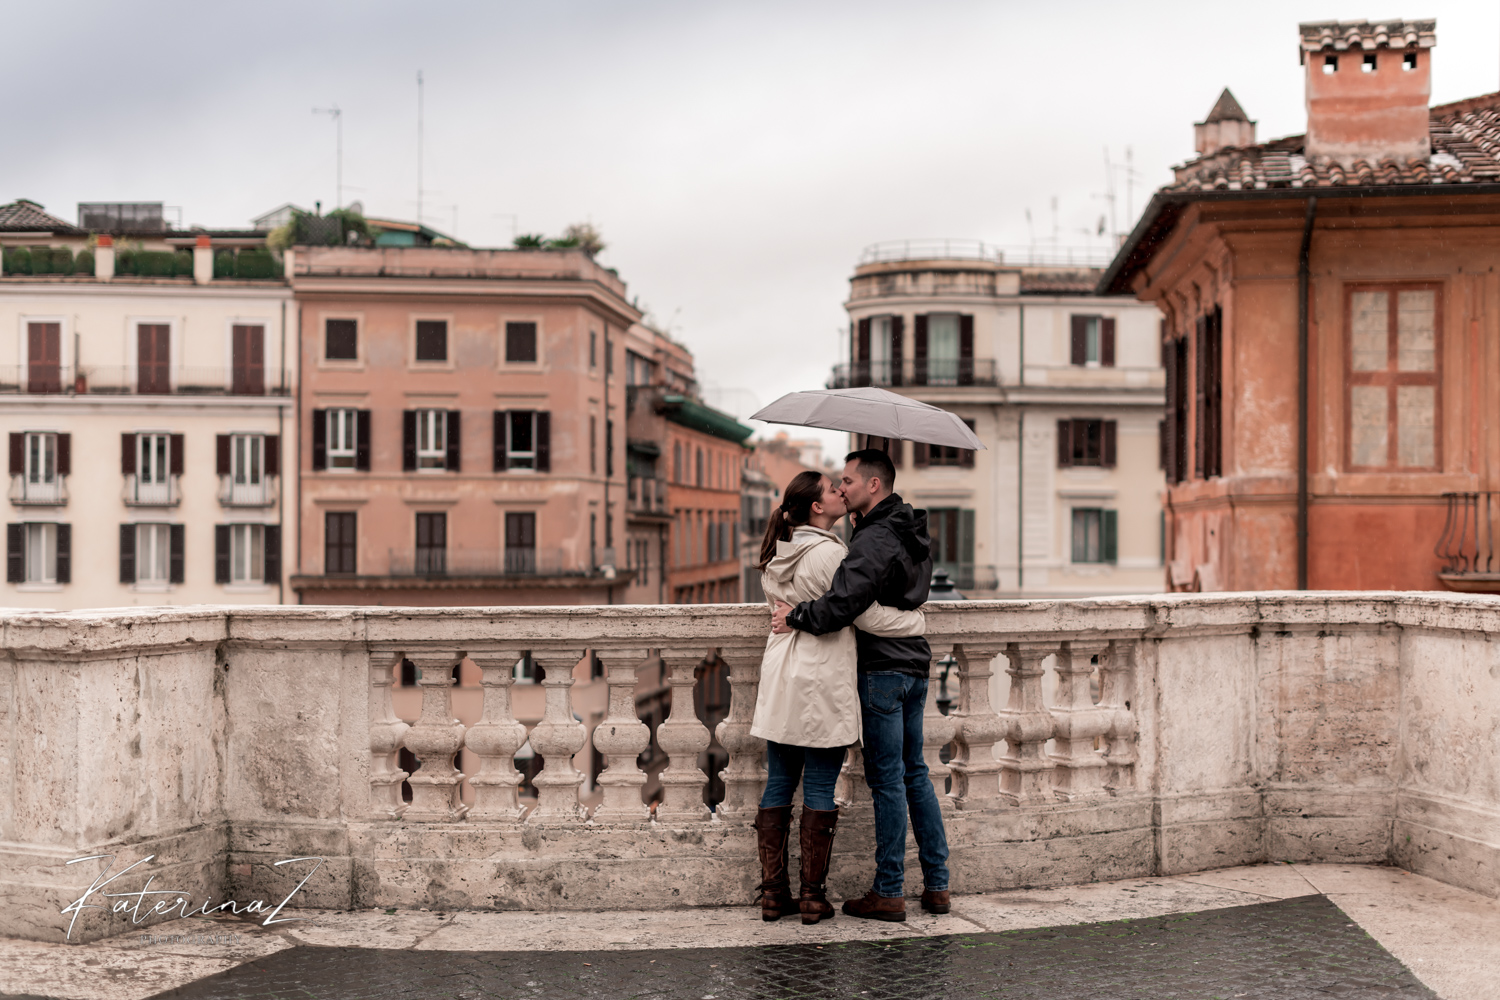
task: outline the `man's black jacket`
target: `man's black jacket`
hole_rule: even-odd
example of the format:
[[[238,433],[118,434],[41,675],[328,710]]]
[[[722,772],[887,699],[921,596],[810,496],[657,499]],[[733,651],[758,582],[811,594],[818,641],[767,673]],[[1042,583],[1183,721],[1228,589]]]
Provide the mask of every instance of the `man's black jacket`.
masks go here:
[[[850,626],[867,608],[876,603],[903,610],[913,610],[927,601],[932,573],[932,563],[926,510],[915,510],[894,493],[858,519],[847,556],[835,574],[827,593],[815,601],[799,603],[787,616],[788,626],[820,636]],[[928,677],[931,648],[924,637],[879,637],[856,629],[859,671],[896,671]]]

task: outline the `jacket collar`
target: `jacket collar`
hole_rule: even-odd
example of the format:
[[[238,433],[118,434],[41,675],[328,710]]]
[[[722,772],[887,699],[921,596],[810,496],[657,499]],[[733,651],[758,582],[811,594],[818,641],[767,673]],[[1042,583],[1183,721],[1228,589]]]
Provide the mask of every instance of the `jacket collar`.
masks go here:
[[[890,516],[895,510],[905,504],[899,494],[893,492],[867,512],[857,518],[854,531],[861,530],[868,525]]]

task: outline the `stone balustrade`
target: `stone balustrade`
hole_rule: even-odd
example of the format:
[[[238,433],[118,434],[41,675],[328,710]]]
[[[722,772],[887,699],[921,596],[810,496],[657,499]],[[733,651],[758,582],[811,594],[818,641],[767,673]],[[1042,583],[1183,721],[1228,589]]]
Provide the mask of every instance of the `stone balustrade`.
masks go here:
[[[65,864],[77,856],[117,854],[114,870],[149,855],[155,881],[203,900],[282,899],[297,883],[284,858],[322,859],[294,902],[325,907],[596,909],[751,903],[758,878],[751,825],[764,777],[763,744],[749,733],[768,616],[761,606],[453,609],[284,607],[0,615],[8,657],[0,666],[0,887],[11,905],[0,913],[0,934],[59,939],[70,920],[61,910],[88,887],[102,863]],[[1487,639],[1500,628],[1500,600],[1449,595],[1277,594],[928,605],[933,667],[923,752],[948,822],[955,890],[967,891],[1190,871],[1267,859],[1390,861],[1498,896],[1500,852],[1500,652]],[[838,793],[844,811],[830,885],[834,894],[862,894],[874,866],[860,753],[852,749]],[[731,706],[714,734],[727,753],[722,800],[709,807],[700,759],[712,736],[694,711],[695,672],[711,652],[728,665]],[[673,698],[654,740],[667,759],[654,811],[642,799],[648,778],[637,762],[653,736],[636,712],[638,687],[647,668],[659,671]],[[540,718],[516,715],[514,665],[526,655],[545,670]],[[400,720],[391,697],[404,660],[415,668],[421,713]],[[467,727],[456,719],[454,678],[464,669],[477,678],[481,708]],[[91,909],[74,926],[73,940],[123,930],[125,917]],[[514,755],[526,742],[545,761],[524,798]],[[958,689],[952,715],[937,712],[939,660]],[[578,708],[588,690],[605,706],[586,723]],[[575,762],[598,753],[597,791]],[[604,665],[602,678],[575,667],[588,650]],[[913,857],[907,889],[922,888]]]

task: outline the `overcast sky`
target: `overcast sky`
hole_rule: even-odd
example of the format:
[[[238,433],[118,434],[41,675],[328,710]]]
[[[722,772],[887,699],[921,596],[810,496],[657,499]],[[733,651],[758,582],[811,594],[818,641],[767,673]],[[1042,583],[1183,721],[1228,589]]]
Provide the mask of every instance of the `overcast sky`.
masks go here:
[[[863,246],[879,240],[945,237],[1018,244],[1052,239],[1054,196],[1060,243],[1101,246],[1107,154],[1116,162],[1116,224],[1122,230],[1192,148],[1192,129],[1227,84],[1267,138],[1304,130],[1296,23],[1305,20],[1435,16],[1434,103],[1500,89],[1500,4],[1422,0],[1408,11],[1379,3],[1027,2],[590,2],[466,3],[318,2],[234,4],[0,1],[7,51],[0,64],[0,134],[8,137],[0,202],[26,196],[71,220],[79,200],[159,200],[180,208],[182,223],[233,227],[285,201],[335,203],[335,127],[312,108],[338,106],[344,113],[344,197],[375,215],[413,218],[417,210],[417,70],[427,81],[423,220],[476,246],[507,246],[514,231],[556,234],[571,221],[592,220],[610,245],[601,260],[617,268],[642,306],[694,351],[709,398],[742,416],[786,391],[822,386],[840,353],[848,276]],[[1140,179],[1129,199],[1123,169],[1127,146]]]

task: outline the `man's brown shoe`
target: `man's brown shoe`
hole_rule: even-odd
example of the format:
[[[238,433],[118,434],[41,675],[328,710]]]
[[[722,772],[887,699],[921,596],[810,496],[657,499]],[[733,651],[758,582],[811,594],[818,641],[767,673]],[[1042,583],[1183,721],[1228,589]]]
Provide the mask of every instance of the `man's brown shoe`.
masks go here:
[[[894,922],[904,922],[906,918],[905,897],[882,897],[872,890],[860,899],[846,900],[842,905],[842,912],[856,918],[873,919]]]
[[[951,910],[949,890],[925,890],[921,897],[921,910],[934,914],[947,914]]]

